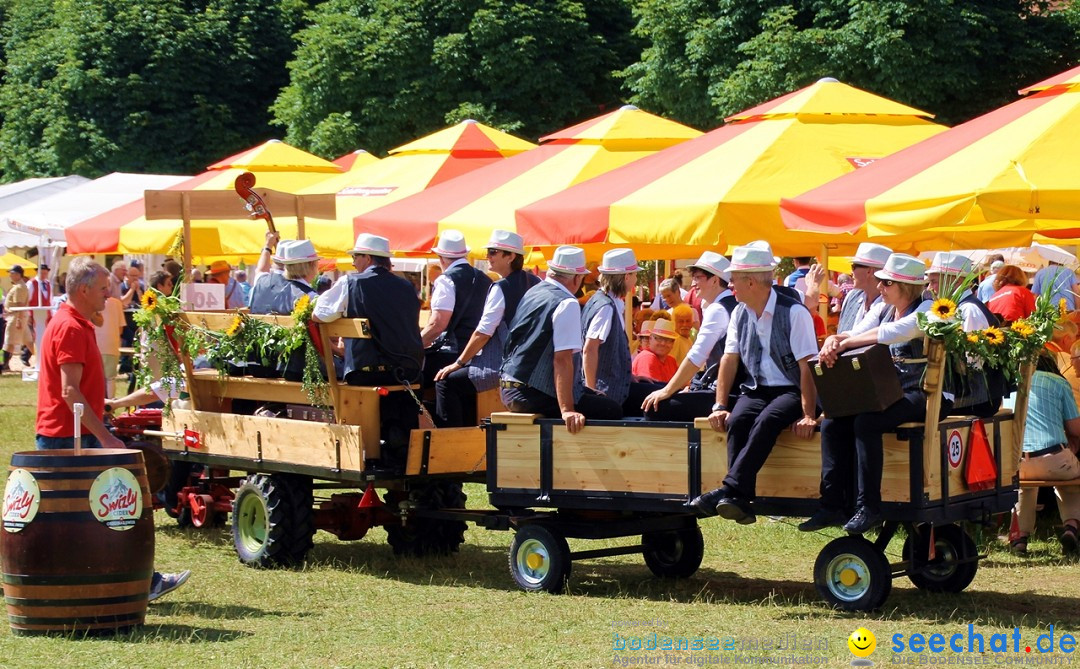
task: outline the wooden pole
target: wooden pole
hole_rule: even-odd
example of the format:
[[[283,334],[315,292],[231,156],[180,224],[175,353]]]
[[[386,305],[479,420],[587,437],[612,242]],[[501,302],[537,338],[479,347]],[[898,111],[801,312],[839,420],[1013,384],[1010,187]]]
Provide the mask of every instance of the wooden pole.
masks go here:
[[[190,196],[188,192],[183,192],[181,196],[181,216],[183,224],[183,262],[186,281],[190,281],[192,269],[192,242],[190,208]]]
[[[304,214],[304,202],[302,197],[296,195],[296,207],[297,229],[297,239],[302,240],[306,238],[306,228]]]

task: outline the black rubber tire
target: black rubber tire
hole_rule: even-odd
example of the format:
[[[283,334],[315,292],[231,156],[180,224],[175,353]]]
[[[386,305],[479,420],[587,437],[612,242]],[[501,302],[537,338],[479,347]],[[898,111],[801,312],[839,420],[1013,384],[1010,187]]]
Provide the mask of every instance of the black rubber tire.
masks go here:
[[[409,515],[404,525],[398,522],[384,526],[388,542],[396,556],[421,557],[436,555],[443,556],[458,552],[460,546],[464,541],[464,534],[468,526],[464,521],[431,519]],[[388,491],[384,501],[396,513],[401,502],[408,501],[414,508],[429,509],[465,509],[467,497],[460,482],[446,481],[433,481],[408,493],[397,491]]]
[[[530,524],[521,527],[516,531],[508,556],[508,564],[511,576],[520,588],[527,591],[544,592],[559,594],[564,591],[571,572],[572,563],[567,542],[561,534],[541,524]]]
[[[313,545],[314,526],[312,482],[310,477],[287,474],[262,475],[256,474],[248,477],[237,490],[233,505],[232,526],[235,550],[241,562],[252,567],[292,567],[302,564]]]
[[[959,593],[968,587],[976,575],[978,568],[978,561],[957,563],[956,559],[973,558],[978,554],[975,542],[963,528],[955,524],[947,524],[934,528],[934,539],[936,556],[934,561],[928,563],[927,558],[929,551],[929,527],[923,527],[921,532],[909,535],[903,546],[903,557],[911,562],[912,568],[909,578],[916,587],[927,592],[938,592]]]
[[[822,549],[815,562],[814,573],[815,586],[822,598],[833,607],[849,611],[872,611],[880,607],[891,592],[892,582],[890,566],[884,554],[869,541],[860,536],[847,536],[834,539]],[[845,578],[853,580],[850,584],[842,582]]]
[[[644,562],[656,576],[667,578],[687,578],[693,575],[699,568],[704,556],[704,541],[700,528],[694,527],[676,530],[648,533],[642,536]]]

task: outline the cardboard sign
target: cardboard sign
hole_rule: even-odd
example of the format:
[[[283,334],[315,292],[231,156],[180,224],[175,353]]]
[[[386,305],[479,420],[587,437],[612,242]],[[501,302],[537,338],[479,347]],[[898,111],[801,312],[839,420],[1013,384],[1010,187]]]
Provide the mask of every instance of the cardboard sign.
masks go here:
[[[182,284],[180,294],[182,309],[189,311],[222,311],[226,309],[225,296],[225,286],[221,284],[213,284],[197,283],[195,284]]]

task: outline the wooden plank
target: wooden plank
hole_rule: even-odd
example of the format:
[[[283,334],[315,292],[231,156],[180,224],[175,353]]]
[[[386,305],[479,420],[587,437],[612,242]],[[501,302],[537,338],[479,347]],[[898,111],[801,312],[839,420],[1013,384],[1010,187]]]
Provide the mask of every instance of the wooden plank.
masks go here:
[[[945,353],[944,345],[941,341],[924,338],[923,346],[928,360],[922,386],[927,396],[927,404],[924,428],[923,453],[924,473],[924,489],[930,491],[931,499],[940,499],[941,475],[940,458],[942,445],[938,429],[942,398],[941,393],[944,375]]]
[[[224,332],[229,328],[237,315],[232,312],[213,312],[183,311],[176,314],[181,321],[209,330]],[[292,327],[294,322],[291,316],[285,315],[257,314],[247,314],[250,318],[275,325],[288,328]]]
[[[341,385],[336,385],[335,390],[340,402],[335,408],[336,423],[359,426],[369,458],[376,458],[381,456],[381,448],[380,439],[381,435],[380,396],[374,388],[368,387]]]
[[[461,473],[470,474],[486,471],[486,446],[485,431],[476,427],[464,427],[462,428],[445,428],[430,430],[413,430],[410,436],[410,440],[406,471],[407,475],[420,475],[423,461],[423,447],[425,434],[430,434],[427,468],[428,475]]]
[[[688,475],[687,432],[684,427],[660,428],[640,428],[613,426],[589,426],[576,434],[570,434],[565,427],[557,426],[553,430],[553,485],[554,489],[620,492],[657,493],[675,495],[687,495]]]
[[[477,421],[489,418],[496,413],[506,412],[506,408],[501,399],[499,388],[489,390],[477,393],[476,410]]]
[[[496,412],[491,414],[491,419],[493,423],[508,424],[533,424],[537,419],[542,418],[542,414],[531,414],[507,412]]]
[[[340,469],[363,472],[365,459],[360,427],[284,419],[175,409],[165,422],[169,431],[193,430],[199,433],[201,445],[196,449],[182,448],[193,452],[258,460],[261,445],[262,459],[330,468],[338,468],[338,444],[340,443]]]
[[[1044,480],[1031,479],[1027,480],[1020,480],[1019,484],[1021,488],[1062,487],[1075,487],[1080,486],[1080,479],[1058,480]]]
[[[496,486],[500,488],[519,488],[535,490],[540,489],[540,427],[534,424],[512,423],[498,432],[496,449],[497,459]]]
[[[282,379],[245,377],[220,377],[216,370],[197,370],[192,377],[193,384],[189,387],[203,400],[209,397],[302,404],[310,404],[307,394],[302,390],[302,384]]]
[[[342,318],[329,323],[320,324],[320,329],[323,330],[328,337],[334,337],[357,338],[367,339],[371,338],[370,329],[370,323],[368,319],[360,318]]]
[[[188,213],[191,220],[246,220],[251,218],[251,213],[246,209],[244,201],[232,190],[194,190],[190,191],[170,190],[145,190],[144,194],[145,218],[149,220],[182,219],[181,200],[186,195],[190,203]],[[256,192],[262,197],[268,208],[276,217],[295,216],[302,213],[304,217],[332,220],[336,217],[336,194],[299,195],[263,188],[255,188]]]

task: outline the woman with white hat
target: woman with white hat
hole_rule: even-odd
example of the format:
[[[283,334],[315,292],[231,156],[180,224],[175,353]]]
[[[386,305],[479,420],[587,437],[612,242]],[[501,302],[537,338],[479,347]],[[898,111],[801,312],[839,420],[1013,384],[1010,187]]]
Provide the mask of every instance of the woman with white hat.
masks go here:
[[[602,261],[598,268],[600,286],[589,299],[582,311],[583,339],[583,370],[586,387],[603,395],[623,406],[631,392],[632,368],[628,337],[625,331],[624,305],[626,295],[632,293],[636,285],[637,272],[641,270],[632,249],[613,249],[604,253]],[[651,388],[635,396],[638,407],[642,399],[655,388]],[[630,407],[637,415],[641,409]]]
[[[250,308],[252,314],[273,314],[286,315],[292,312],[298,300],[305,295],[314,300],[318,295],[312,283],[318,275],[318,256],[311,240],[282,240],[277,246],[277,251],[272,257],[273,262],[283,268],[283,274],[272,272],[266,274],[252,292]],[[298,350],[290,354],[287,360],[278,362],[276,374],[293,381],[302,381],[304,364],[304,351]],[[248,371],[257,376],[264,375],[259,372],[261,366],[260,361],[249,360]]]
[[[528,289],[540,282],[539,277],[524,270],[524,242],[521,236],[512,231],[493,230],[487,246],[487,258],[492,270],[503,278],[494,282],[488,290],[479,323],[456,360],[436,372],[436,414],[446,427],[477,425],[476,398],[478,393],[498,387],[500,367],[509,324],[516,313],[518,305]]]
[[[882,411],[837,418],[825,418],[821,424],[822,458],[821,509],[798,527],[802,531],[813,531],[826,527],[841,525],[850,533],[861,534],[881,523],[881,482],[883,466],[883,435],[905,422],[919,422],[925,419],[926,395],[922,388],[922,378],[926,363],[922,333],[918,326],[916,313],[931,309],[932,302],[922,299],[926,283],[926,265],[920,259],[904,254],[891,254],[882,270],[875,273],[882,299],[850,333],[828,338],[820,353],[821,362],[830,367],[843,351],[879,343],[889,345],[903,390],[903,397]],[[845,501],[854,480],[856,490],[854,515],[848,514]],[[852,453],[857,469],[851,472]],[[948,413],[944,405],[942,415]]]

